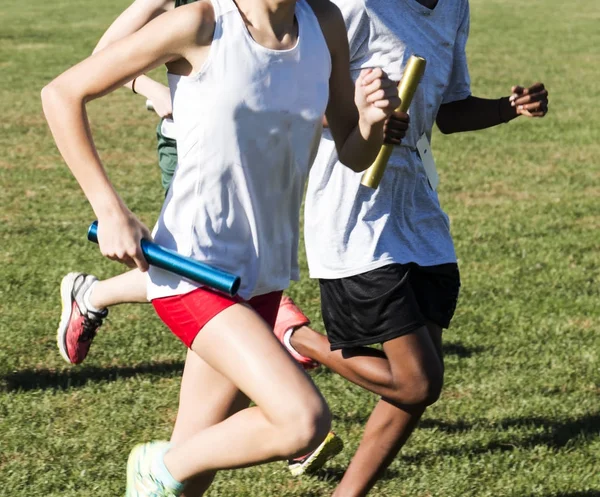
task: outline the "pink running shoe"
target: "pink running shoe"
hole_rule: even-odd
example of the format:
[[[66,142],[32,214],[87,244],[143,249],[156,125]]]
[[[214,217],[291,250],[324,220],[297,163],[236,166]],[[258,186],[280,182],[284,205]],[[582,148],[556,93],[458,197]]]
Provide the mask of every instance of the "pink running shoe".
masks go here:
[[[290,343],[291,336],[294,330],[302,326],[310,324],[310,321],[296,305],[290,297],[283,295],[281,301],[274,329],[274,333],[290,354],[305,370],[310,370],[319,366],[319,363],[297,352]]]
[[[104,318],[108,315],[108,309],[103,309],[97,312],[87,308],[85,294],[97,280],[95,276],[82,273],[69,273],[62,279],[61,286],[62,314],[60,323],[57,332],[57,343],[61,355],[69,364],[79,364],[86,358],[93,339]]]

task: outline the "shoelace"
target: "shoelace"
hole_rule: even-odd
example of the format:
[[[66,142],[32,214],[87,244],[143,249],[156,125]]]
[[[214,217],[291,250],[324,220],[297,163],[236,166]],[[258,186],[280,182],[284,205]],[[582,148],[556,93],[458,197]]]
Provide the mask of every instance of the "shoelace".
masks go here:
[[[97,330],[102,324],[102,318],[93,315],[92,317],[86,315],[84,317],[83,328],[83,332],[80,336],[78,340],[80,342],[92,341],[96,334]]]

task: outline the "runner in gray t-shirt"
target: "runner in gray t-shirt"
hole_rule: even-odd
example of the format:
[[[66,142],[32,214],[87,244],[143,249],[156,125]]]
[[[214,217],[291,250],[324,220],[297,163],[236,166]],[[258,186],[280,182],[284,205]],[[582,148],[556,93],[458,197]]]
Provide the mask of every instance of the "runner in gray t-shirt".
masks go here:
[[[428,175],[416,146],[430,141],[434,122],[444,134],[481,129],[504,123],[520,115],[543,117],[547,110],[547,92],[541,83],[528,88],[512,87],[510,96],[491,100],[472,97],[465,50],[469,27],[469,5],[467,0],[334,0],[343,12],[349,36],[353,77],[364,67],[380,66],[394,79],[400,79],[406,61],[415,52],[428,60],[426,72],[410,108],[410,125],[400,147],[396,147],[380,185],[375,191],[360,184],[361,175],[340,168],[330,136],[325,132],[309,181],[305,206],[305,240],[311,277],[319,278],[326,338],[305,326],[309,321],[289,298],[284,301],[277,320],[288,328],[275,330],[298,360],[317,360],[354,383],[381,396],[365,428],[361,443],[334,496],[365,496],[407,440],[427,406],[437,401],[443,384],[442,329],[448,327],[457,302],[460,280],[448,219],[441,208],[435,189],[435,173]],[[367,347],[383,343],[383,351]]]

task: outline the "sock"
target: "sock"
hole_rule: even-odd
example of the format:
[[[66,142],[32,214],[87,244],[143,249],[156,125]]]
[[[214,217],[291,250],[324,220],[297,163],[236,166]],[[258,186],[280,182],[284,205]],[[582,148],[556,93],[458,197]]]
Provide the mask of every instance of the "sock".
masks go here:
[[[284,332],[283,341],[284,341],[284,345],[290,350],[294,351],[296,354],[301,355],[292,345],[291,342],[291,337],[294,332],[297,328],[291,327]]]
[[[92,312],[95,313],[103,313],[101,312],[105,309],[98,309],[91,304],[90,300],[90,296],[93,289],[98,282],[99,281],[94,281],[83,295],[83,302],[87,310]]]
[[[184,487],[184,483],[177,481],[169,471],[164,462],[164,456],[171,447],[169,444],[164,450],[159,453],[152,463],[152,470],[153,476],[159,480],[165,487],[177,493],[181,493]]]

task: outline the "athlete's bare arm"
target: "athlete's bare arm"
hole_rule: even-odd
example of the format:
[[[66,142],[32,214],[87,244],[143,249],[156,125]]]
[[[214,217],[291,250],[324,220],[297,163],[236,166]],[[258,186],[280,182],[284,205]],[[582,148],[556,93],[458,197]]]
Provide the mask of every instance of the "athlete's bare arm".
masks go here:
[[[159,15],[173,9],[174,5],[174,0],[135,0],[126,10],[122,12],[106,31],[102,36],[94,50],[94,53],[119,40],[137,31]]]
[[[85,104],[120,87],[126,82],[157,66],[184,58],[191,71],[199,70],[207,56],[215,26],[214,11],[208,2],[199,2],[170,11],[161,15],[133,34],[114,43],[99,51],[60,75],[42,90],[43,110],[57,145],[64,159],[82,188],[99,221],[99,238],[101,251],[104,255],[145,271],[148,266],[141,252],[139,241],[143,238],[150,238],[149,232],[125,205],[109,180],[100,160],[92,139],[86,112]]]
[[[400,103],[395,85],[380,69],[364,70],[354,86],[350,74],[349,51],[346,29],[340,9],[328,0],[308,0],[318,18],[330,51],[332,66],[329,88],[330,93],[328,106],[326,112],[326,118],[334,140],[340,161],[355,171],[363,171],[371,165],[382,145],[384,124],[387,118]]]
[[[174,0],[135,0],[111,25],[103,35],[95,48],[94,53],[123,38],[139,30],[154,18],[174,8]],[[135,79],[135,91],[152,101],[155,110],[160,117],[170,116],[172,112],[172,106],[169,88],[147,76],[141,75]],[[125,86],[132,89],[132,82],[128,81]]]

